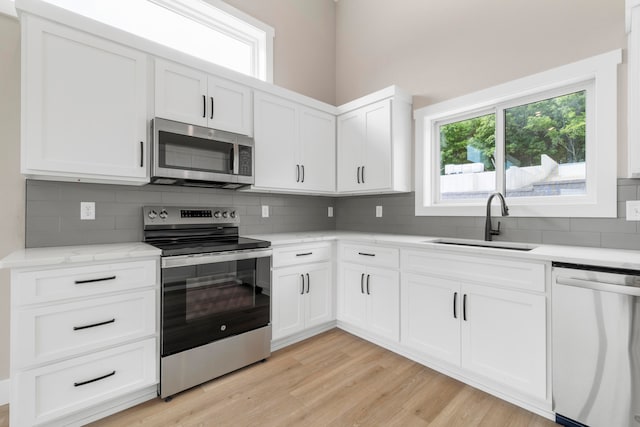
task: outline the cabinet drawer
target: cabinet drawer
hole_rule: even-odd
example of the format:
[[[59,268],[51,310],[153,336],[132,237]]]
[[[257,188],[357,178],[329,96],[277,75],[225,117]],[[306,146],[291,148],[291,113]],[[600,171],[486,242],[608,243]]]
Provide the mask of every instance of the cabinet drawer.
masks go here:
[[[426,273],[443,277],[509,288],[545,292],[545,265],[540,263],[462,255],[432,251],[423,251],[403,250],[401,255],[402,271],[418,273]]]
[[[340,245],[340,261],[351,262],[379,267],[394,268],[399,268],[399,249],[373,245],[347,244],[349,243]]]
[[[13,391],[18,394],[12,401],[19,402],[19,406],[11,411],[17,410],[17,424],[22,426],[43,424],[72,413],[122,395],[157,383],[156,348],[156,339],[152,338],[147,340],[111,349],[39,368],[18,373],[15,379],[18,383]]]
[[[29,310],[18,310],[14,317],[16,332],[16,354],[21,356],[14,358],[14,366],[19,368],[38,363],[51,361],[58,358],[73,356],[80,352],[93,350],[130,340],[151,335],[156,332],[156,290],[146,290],[144,291],[50,306]]]
[[[13,297],[13,304],[18,305],[47,302],[79,297],[91,296],[116,291],[129,290],[142,287],[151,286],[157,284],[158,265],[157,260],[153,259],[123,262],[33,271],[17,271],[12,281],[18,285],[12,288],[16,291]]]
[[[273,249],[273,268],[300,264],[331,260],[331,243],[327,242],[321,242],[323,243],[306,244],[277,248]]]

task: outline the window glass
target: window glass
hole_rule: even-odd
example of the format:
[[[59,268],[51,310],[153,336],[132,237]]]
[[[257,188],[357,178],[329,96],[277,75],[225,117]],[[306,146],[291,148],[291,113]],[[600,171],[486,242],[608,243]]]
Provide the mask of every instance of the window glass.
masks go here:
[[[507,197],[529,197],[586,194],[586,90],[509,108],[504,110],[505,134],[505,185]]]
[[[235,16],[229,11],[221,9],[203,1],[183,0],[125,0],[113,1],[91,0],[45,0],[50,3],[130,33],[204,60],[223,66],[244,74],[264,80],[269,80],[268,38],[273,36],[271,28],[269,35],[266,30]],[[252,18],[253,23],[259,23],[262,27],[270,28]],[[242,13],[236,10],[235,14]]]
[[[495,114],[489,114],[445,124],[439,125],[440,151],[440,200],[483,198],[496,190],[495,163]]]

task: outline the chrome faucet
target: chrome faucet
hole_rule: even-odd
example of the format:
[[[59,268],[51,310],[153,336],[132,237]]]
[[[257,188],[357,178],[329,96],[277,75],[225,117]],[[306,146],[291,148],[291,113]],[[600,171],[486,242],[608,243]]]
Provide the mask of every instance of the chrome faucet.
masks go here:
[[[501,212],[502,216],[508,216],[508,208],[505,200],[503,196],[499,191],[490,195],[487,202],[487,206],[485,228],[485,241],[491,241],[493,235],[500,235],[500,222],[498,221],[497,229],[492,229],[491,218],[491,203],[494,197],[498,195],[501,205]]]

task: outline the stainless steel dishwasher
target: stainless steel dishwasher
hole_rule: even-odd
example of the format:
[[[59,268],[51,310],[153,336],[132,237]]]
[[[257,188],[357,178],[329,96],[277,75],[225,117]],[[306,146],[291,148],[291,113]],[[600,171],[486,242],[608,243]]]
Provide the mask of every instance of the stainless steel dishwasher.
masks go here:
[[[640,327],[640,271],[608,268],[560,263],[553,263],[552,312],[553,352],[553,399],[557,422],[565,426],[616,427],[640,427]]]

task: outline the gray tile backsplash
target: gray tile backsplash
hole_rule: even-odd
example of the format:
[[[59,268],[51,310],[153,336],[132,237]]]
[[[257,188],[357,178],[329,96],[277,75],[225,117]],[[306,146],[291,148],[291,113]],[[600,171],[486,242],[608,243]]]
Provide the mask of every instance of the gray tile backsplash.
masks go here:
[[[249,234],[336,229],[335,218],[327,218],[327,206],[335,206],[335,199],[328,197],[262,194],[225,190],[150,185],[139,187],[112,185],[26,180],[26,247],[36,247],[142,241],[142,206],[154,204],[206,206],[235,206],[241,218],[240,232],[245,235]],[[96,202],[96,220],[80,220],[80,203],[84,202]],[[261,205],[270,205],[270,218],[261,218]]]
[[[332,229],[384,233],[416,234],[428,236],[482,239],[484,232],[484,217],[415,217],[414,212],[414,193],[337,198],[253,193],[237,191],[149,185],[140,187],[27,180],[26,203],[26,247],[52,246],[137,241],[142,239],[141,207],[150,204],[182,204],[200,206],[235,206],[241,216],[240,234],[326,230]],[[640,230],[638,223],[625,221],[625,200],[640,200],[640,180],[620,179],[618,183],[618,218],[494,218],[501,222],[502,234],[495,239],[521,242],[603,247],[640,250]],[[96,221],[80,221],[80,201],[96,201]],[[261,205],[270,205],[270,218],[261,218]],[[376,205],[383,205],[383,218],[375,218]],[[327,206],[335,206],[335,218],[327,218]]]
[[[536,218],[508,217],[494,218],[494,223],[500,220],[502,233],[494,239],[520,242],[602,247],[640,250],[640,229],[637,222],[625,220],[625,200],[640,200],[640,180],[630,179],[618,179],[618,218]],[[485,217],[414,217],[414,193],[379,196],[362,196],[336,199],[336,229],[370,232],[384,232],[423,235],[428,236],[483,239]],[[375,218],[375,205],[383,205],[383,218]]]

